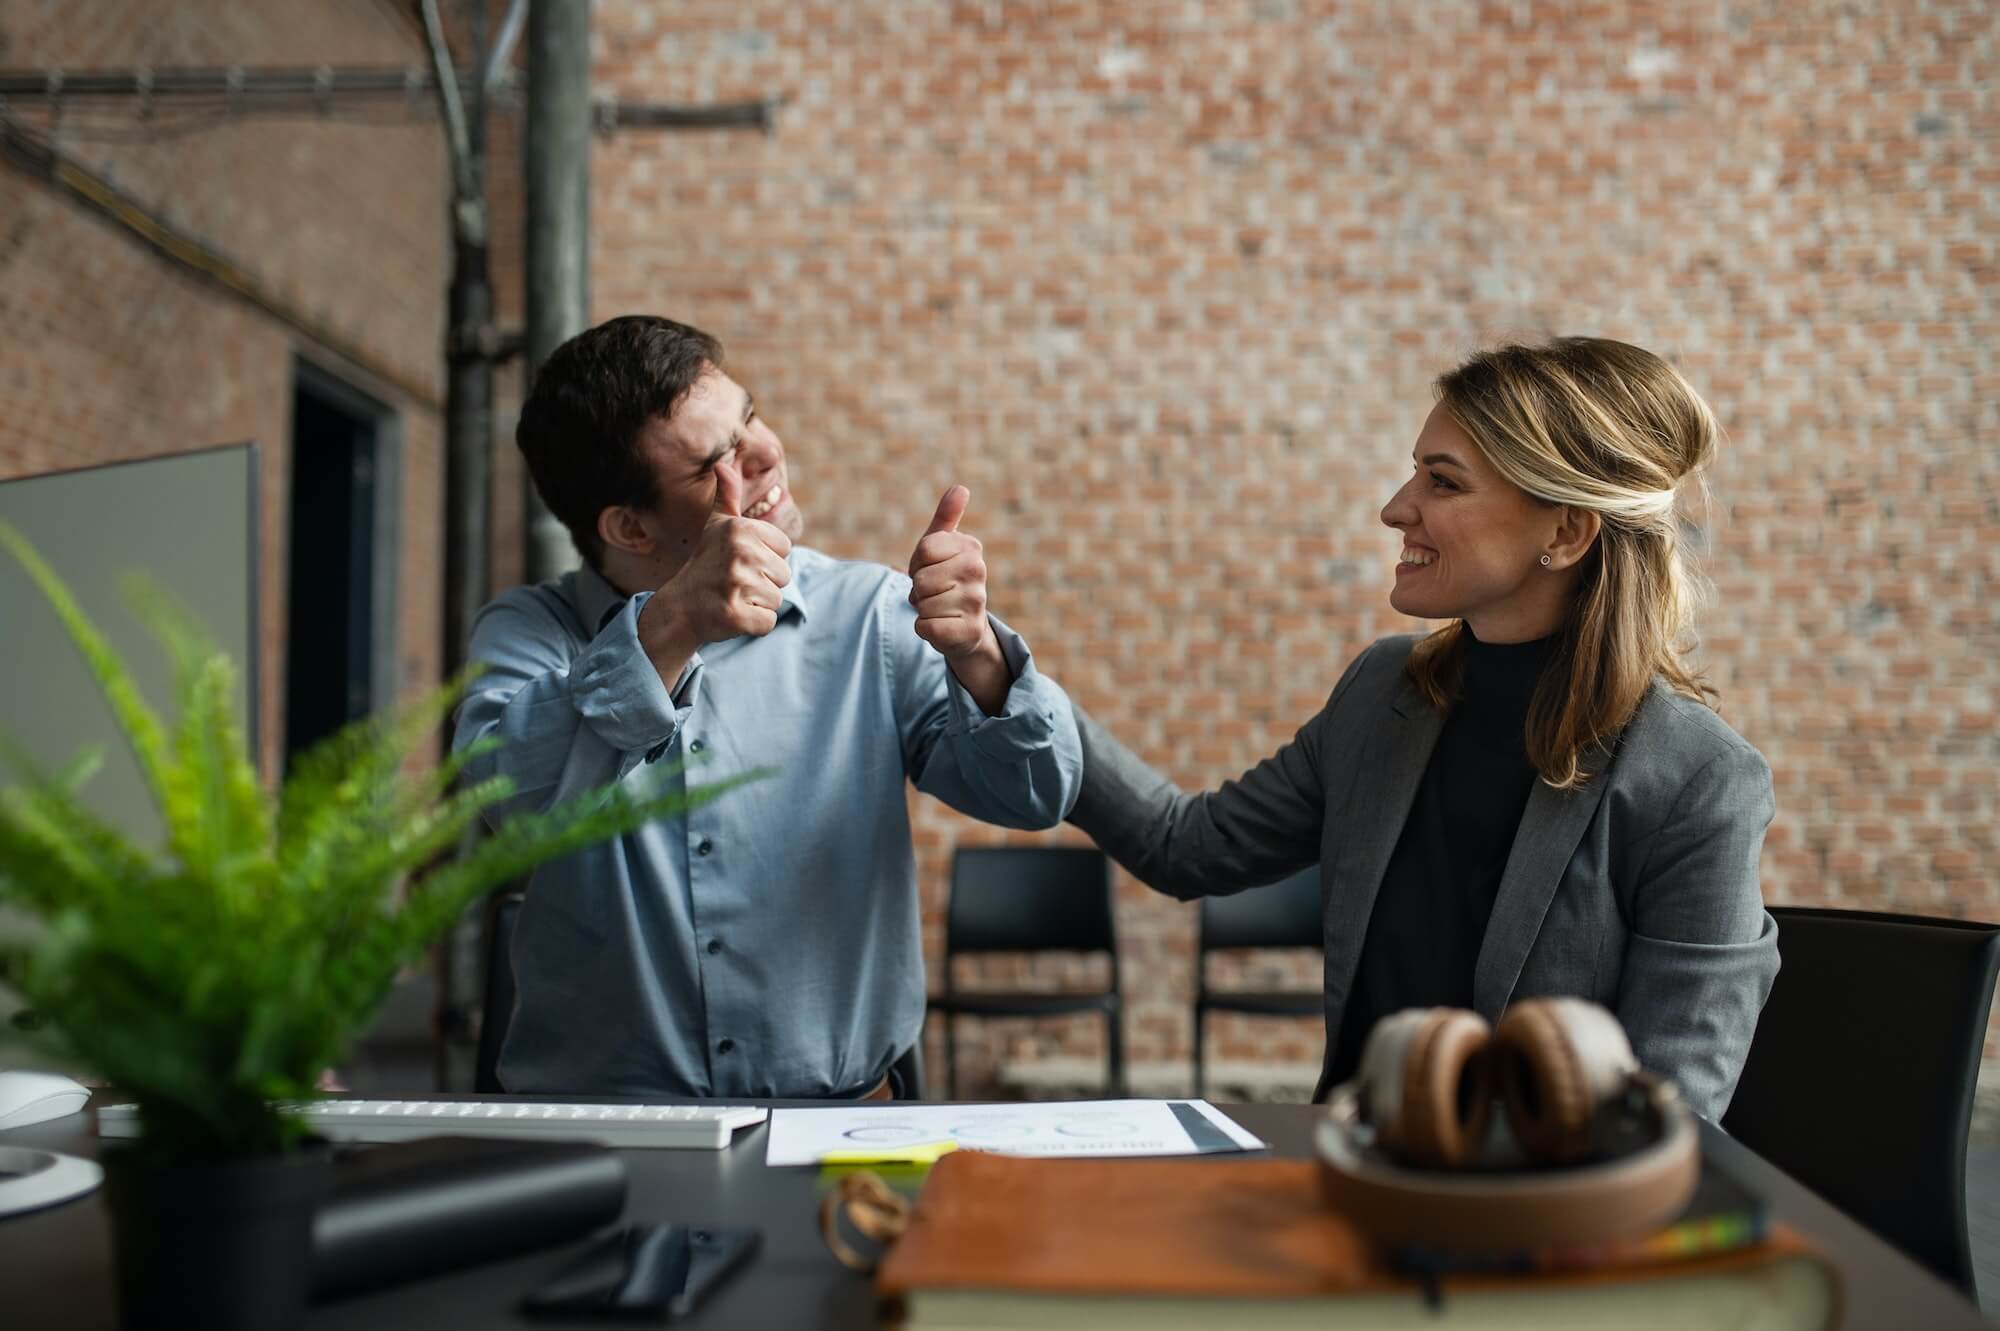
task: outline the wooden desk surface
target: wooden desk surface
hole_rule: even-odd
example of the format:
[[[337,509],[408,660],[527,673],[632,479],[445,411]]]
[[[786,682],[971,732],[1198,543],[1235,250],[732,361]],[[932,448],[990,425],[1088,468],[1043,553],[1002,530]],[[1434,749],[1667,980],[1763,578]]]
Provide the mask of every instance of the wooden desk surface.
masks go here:
[[[765,1242],[757,1259],[722,1285],[689,1326],[718,1328],[872,1328],[873,1304],[867,1279],[839,1267],[825,1251],[817,1228],[818,1171],[804,1168],[771,1169],[763,1164],[765,1127],[742,1132],[728,1151],[625,1151],[631,1182],[626,1219],[760,1228]],[[1716,1161],[1770,1198],[1775,1214],[1813,1237],[1845,1273],[1848,1327],[1985,1328],[1977,1308],[1944,1283],[1721,1133],[1703,1124],[1703,1147]],[[11,1331],[109,1331],[118,1325],[109,1269],[108,1220],[98,1195],[62,1206],[0,1221],[0,1322]],[[578,1244],[312,1309],[306,1323],[316,1331],[463,1328],[565,1324],[524,1320],[514,1310],[519,1299],[567,1260]],[[1316,1105],[1224,1105],[1227,1112],[1286,1157],[1308,1158]],[[0,1134],[0,1143],[93,1156],[97,1144],[88,1114]]]

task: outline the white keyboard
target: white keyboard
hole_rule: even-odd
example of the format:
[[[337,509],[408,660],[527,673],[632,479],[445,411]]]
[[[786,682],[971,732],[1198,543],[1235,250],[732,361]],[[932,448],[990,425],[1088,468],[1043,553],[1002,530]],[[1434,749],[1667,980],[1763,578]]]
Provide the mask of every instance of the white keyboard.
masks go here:
[[[314,1134],[335,1141],[386,1142],[450,1135],[594,1141],[612,1147],[725,1149],[735,1130],[765,1121],[769,1111],[761,1107],[712,1105],[574,1104],[503,1101],[429,1101],[323,1100],[288,1103],[282,1107],[303,1117]],[[108,1105],[97,1110],[100,1137],[136,1137],[140,1130],[136,1105]]]

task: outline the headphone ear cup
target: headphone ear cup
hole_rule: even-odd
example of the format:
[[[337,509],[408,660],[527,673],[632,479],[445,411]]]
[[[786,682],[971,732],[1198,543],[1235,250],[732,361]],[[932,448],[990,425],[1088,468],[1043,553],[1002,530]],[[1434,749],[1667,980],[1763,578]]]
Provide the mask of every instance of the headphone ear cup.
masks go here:
[[[1512,1133],[1524,1151],[1536,1160],[1554,1164],[1571,1163],[1588,1155],[1593,1147],[1595,1120],[1600,1103],[1617,1092],[1638,1065],[1624,1032],[1614,1016],[1600,1006],[1577,998],[1527,999],[1508,1008],[1493,1035],[1495,1077]]]
[[[1438,1008],[1398,1012],[1378,1023],[1364,1050],[1359,1077],[1364,1113],[1381,1148],[1415,1165],[1439,1168],[1459,1167],[1478,1157],[1486,1139],[1492,1098],[1487,1054],[1491,1031],[1484,1019],[1470,1011]]]

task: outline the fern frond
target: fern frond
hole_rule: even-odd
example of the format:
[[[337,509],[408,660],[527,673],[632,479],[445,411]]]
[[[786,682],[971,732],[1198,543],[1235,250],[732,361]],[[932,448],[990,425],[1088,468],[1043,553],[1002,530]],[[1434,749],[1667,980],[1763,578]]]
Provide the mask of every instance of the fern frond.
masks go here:
[[[17,831],[38,838],[49,848],[66,847],[61,857],[90,882],[107,882],[117,889],[150,876],[155,869],[151,859],[91,810],[77,793],[100,764],[101,754],[88,749],[60,773],[50,774],[10,740],[0,736],[0,765],[10,769],[21,785],[0,793],[0,806],[19,819]]]
[[[474,670],[406,704],[394,713],[367,718],[345,727],[302,754],[285,786],[278,815],[278,855],[286,873],[317,881],[324,879],[330,863],[359,838],[369,837],[392,816],[403,784],[402,769],[409,756],[434,738]]]
[[[137,758],[168,829],[164,849],[136,846],[92,813],[78,792],[95,764],[90,753],[53,775],[19,754],[0,752],[16,779],[0,793],[0,901],[22,907],[44,927],[29,943],[0,942],[0,983],[46,1019],[28,1039],[111,1078],[137,1101],[150,1148],[185,1154],[279,1150],[302,1130],[269,1101],[310,1095],[314,1079],[378,1010],[399,972],[479,893],[549,859],[695,807],[762,773],[640,800],[615,785],[544,812],[515,815],[450,860],[481,816],[506,805],[515,788],[505,776],[466,783],[468,769],[493,746],[483,742],[433,764],[417,764],[465,688],[460,679],[390,713],[350,726],[303,757],[275,799],[262,790],[235,711],[235,668],[165,596],[142,591],[135,603],[174,662],[176,714],[169,729],[145,706],[119,662],[58,580],[17,535],[0,527],[0,542],[28,568],[82,650]]]
[[[357,884],[391,885],[439,854],[457,845],[486,808],[510,795],[514,783],[507,777],[495,777],[452,795],[432,807],[410,811],[353,864],[338,871],[340,877],[353,879]]]
[[[732,789],[772,774],[770,769],[758,769],[713,783],[638,801],[617,785],[594,792],[547,811],[519,813],[503,822],[494,833],[464,856],[428,874],[413,888],[403,914],[408,927],[428,938],[446,926],[468,902],[487,889],[517,877],[540,864],[638,828],[657,819],[680,816]]]
[[[0,521],[0,541],[35,582],[79,649],[113,712],[165,818],[170,782],[165,732],[158,718],[146,703],[122,663],[67,588],[33,548],[11,525]]]

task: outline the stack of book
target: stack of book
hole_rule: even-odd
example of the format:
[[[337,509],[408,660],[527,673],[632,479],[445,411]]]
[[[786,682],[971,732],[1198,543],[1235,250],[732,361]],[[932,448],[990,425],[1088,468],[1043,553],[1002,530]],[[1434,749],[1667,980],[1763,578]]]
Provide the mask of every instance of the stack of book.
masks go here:
[[[1231,1162],[1041,1160],[962,1152],[945,1157],[931,1173],[904,1234],[891,1249],[876,1278],[885,1322],[915,1331],[1092,1328],[1433,1328],[1471,1326],[1547,1331],[1575,1328],[1678,1331],[1703,1325],[1751,1329],[1827,1328],[1838,1322],[1837,1273],[1794,1232],[1765,1224],[1761,1204],[1711,1169],[1681,1222],[1649,1241],[1587,1252],[1522,1254],[1455,1264],[1448,1254],[1386,1254],[1322,1200],[1315,1162],[1275,1160]]]

